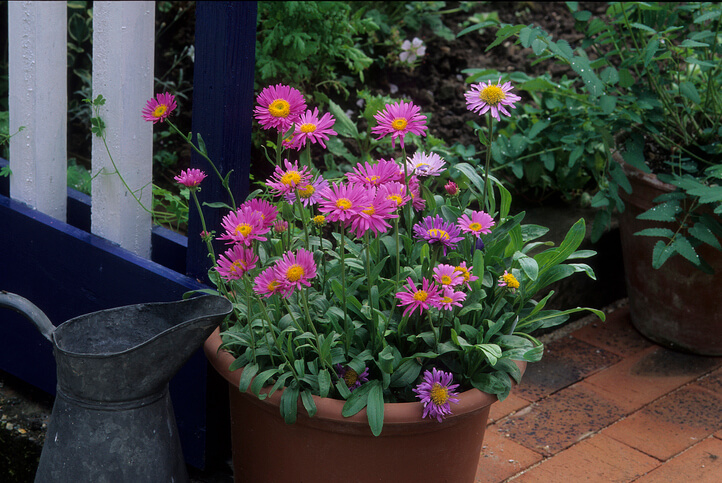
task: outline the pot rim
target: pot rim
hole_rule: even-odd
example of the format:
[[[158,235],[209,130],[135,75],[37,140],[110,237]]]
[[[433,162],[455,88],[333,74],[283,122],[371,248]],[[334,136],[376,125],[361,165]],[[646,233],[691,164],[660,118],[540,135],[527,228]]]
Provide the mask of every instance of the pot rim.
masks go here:
[[[229,352],[220,349],[222,341],[220,334],[220,328],[216,328],[204,344],[204,351],[209,362],[226,381],[237,388],[240,380],[242,369],[234,371],[228,369],[235,359]],[[366,407],[353,416],[346,417],[342,415],[342,409],[346,400],[328,398],[312,395],[318,411],[311,419],[323,419],[368,425]],[[497,396],[483,392],[477,389],[471,389],[458,394],[459,403],[452,405],[453,414],[455,418],[473,414],[486,408],[498,400]],[[424,405],[419,401],[384,404],[384,428],[388,424],[400,424],[409,423],[409,415],[410,409],[418,413],[418,419],[415,423],[439,423],[434,419],[421,419]],[[246,392],[256,403],[273,407],[278,410],[283,389],[279,389],[271,396],[261,400],[249,388]],[[514,361],[523,373],[527,365],[526,361]],[[299,411],[299,415],[307,416],[305,409]],[[271,388],[264,388],[260,391],[267,394]],[[512,386],[517,385],[512,379]],[[302,408],[301,401],[298,408]]]

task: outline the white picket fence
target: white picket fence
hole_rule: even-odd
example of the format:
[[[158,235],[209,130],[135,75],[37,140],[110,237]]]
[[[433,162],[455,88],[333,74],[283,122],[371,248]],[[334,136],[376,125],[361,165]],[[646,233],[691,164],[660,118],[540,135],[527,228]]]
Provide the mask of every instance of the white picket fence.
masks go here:
[[[22,125],[25,129],[10,140],[10,197],[64,222],[67,208],[67,1],[10,1],[8,5],[9,65],[9,132],[14,134]],[[152,124],[142,120],[141,112],[147,100],[153,97],[154,63],[155,1],[94,1],[93,6],[93,40],[92,97],[103,96],[107,101],[100,114],[106,123],[108,146],[120,172],[132,190],[138,190],[143,204],[150,208],[152,195]],[[101,173],[92,181],[91,231],[141,256],[150,258],[151,216],[137,203],[116,175],[101,139],[93,135],[92,156],[92,174]]]

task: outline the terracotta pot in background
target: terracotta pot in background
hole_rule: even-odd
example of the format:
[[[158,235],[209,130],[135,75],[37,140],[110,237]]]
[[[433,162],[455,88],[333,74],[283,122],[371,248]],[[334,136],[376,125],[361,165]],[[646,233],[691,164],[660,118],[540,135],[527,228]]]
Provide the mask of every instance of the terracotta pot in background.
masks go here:
[[[440,423],[434,419],[421,419],[422,407],[420,402],[386,404],[383,431],[379,437],[374,437],[368,426],[365,409],[352,417],[345,418],[340,413],[345,401],[313,396],[318,409],[317,414],[310,419],[300,403],[296,424],[285,424],[279,412],[281,390],[262,401],[250,392],[241,393],[237,387],[242,370],[231,372],[227,369],[235,359],[228,352],[218,350],[222,341],[217,329],[206,342],[204,348],[207,357],[216,370],[229,382],[234,475],[235,481],[272,482],[373,482],[378,481],[401,482],[427,481],[460,483],[473,481],[476,473],[483,439],[491,404],[497,401],[497,397],[474,390],[459,394],[459,404],[452,404],[453,414]],[[523,372],[527,363],[517,362]]]
[[[674,224],[639,220],[636,216],[656,205],[653,200],[660,195],[674,191],[675,187],[659,180],[655,175],[645,173],[621,161],[633,190],[630,195],[620,189],[620,194],[626,206],[624,212],[620,214],[619,223],[631,319],[634,326],[644,335],[655,342],[672,349],[704,355],[715,356],[722,355],[722,299],[719,288],[722,277],[722,253],[708,245],[699,246],[696,251],[715,269],[715,275],[706,274],[679,255],[672,256],[659,270],[652,267],[653,247],[659,238],[633,235],[638,231],[652,227],[666,227],[675,230]]]

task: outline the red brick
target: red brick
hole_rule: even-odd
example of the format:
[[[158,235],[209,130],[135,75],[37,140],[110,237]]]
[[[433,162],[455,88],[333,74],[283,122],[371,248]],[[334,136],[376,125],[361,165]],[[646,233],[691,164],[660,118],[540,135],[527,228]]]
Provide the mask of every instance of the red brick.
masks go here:
[[[566,337],[547,344],[541,361],[529,364],[520,385],[514,389],[516,395],[530,401],[536,401],[555,392],[578,382],[588,375],[617,363],[621,359],[617,355],[571,337]]]
[[[490,424],[497,421],[502,418],[527,406],[532,403],[524,399],[515,395],[514,392],[516,388],[513,388],[511,394],[503,401],[497,402],[492,405],[490,410],[489,421]]]
[[[582,340],[592,345],[625,357],[635,354],[655,344],[645,338],[632,326],[629,314],[629,307],[625,306],[608,314],[605,322],[597,321],[589,324],[571,334],[575,338]]]
[[[720,358],[712,358],[679,353],[655,345],[635,355],[625,359],[612,367],[594,374],[585,379],[585,382],[603,389],[610,399],[630,413],[714,369],[721,363]]]
[[[694,384],[694,385],[702,387],[722,397],[722,369],[719,369],[711,373],[698,379]]]
[[[663,483],[682,480],[697,483],[718,483],[722,478],[722,440],[714,438],[707,438],[683,453],[675,457],[640,479],[636,480],[637,483]]]
[[[617,421],[625,413],[622,409],[606,399],[591,386],[581,383],[558,392],[500,421],[496,426],[515,441],[534,451],[547,455],[553,455]]]
[[[563,451],[551,458],[532,468],[513,480],[516,483],[530,483],[534,482],[545,483],[559,481],[572,482],[583,481],[614,482],[627,483],[651,471],[660,465],[659,461],[632,448],[601,434],[597,434]]]
[[[660,460],[667,460],[703,439],[722,429],[722,399],[703,389],[691,386],[687,386],[654,402],[648,406],[606,429],[602,433],[654,457]]]
[[[500,433],[495,426],[489,426],[486,431],[476,476],[476,483],[496,483],[504,480],[543,460],[541,455],[526,448]]]

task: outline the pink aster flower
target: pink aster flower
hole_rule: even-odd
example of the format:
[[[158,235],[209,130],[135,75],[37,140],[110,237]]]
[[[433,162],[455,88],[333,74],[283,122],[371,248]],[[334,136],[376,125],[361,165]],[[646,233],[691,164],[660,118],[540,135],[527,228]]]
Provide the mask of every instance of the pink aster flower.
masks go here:
[[[454,266],[446,264],[439,264],[433,269],[434,279],[442,288],[453,287],[460,285],[465,282],[462,274],[456,270]]]
[[[396,297],[400,300],[399,306],[407,306],[403,313],[403,316],[413,314],[414,310],[418,307],[420,315],[424,310],[428,310],[430,306],[435,306],[440,299],[439,290],[435,283],[431,282],[425,278],[422,279],[422,288],[418,289],[411,278],[407,278],[408,285],[404,286],[405,291],[396,293]]]
[[[221,222],[222,227],[227,231],[217,239],[221,240],[228,240],[228,243],[241,243],[247,246],[251,245],[253,240],[266,241],[266,238],[262,236],[270,231],[270,226],[266,226],[261,213],[257,211],[253,211],[250,207],[244,207],[230,213],[223,218]]]
[[[436,418],[440,423],[447,415],[452,414],[450,402],[458,403],[460,401],[454,396],[459,396],[455,390],[459,384],[451,384],[453,377],[451,373],[438,370],[434,367],[431,372],[427,370],[423,376],[423,381],[413,390],[424,406],[422,417],[428,417]]]
[[[277,278],[275,272],[275,267],[269,267],[254,279],[254,286],[253,288],[256,293],[266,298],[278,293],[283,293],[283,286],[282,281]]]
[[[410,196],[406,194],[406,187],[403,183],[397,182],[389,182],[380,186],[377,196],[382,196],[387,199],[394,201],[397,208],[406,204],[411,198]]]
[[[294,191],[296,187],[308,184],[311,177],[308,167],[304,166],[299,168],[297,160],[292,164],[286,159],[284,160],[285,170],[279,166],[276,166],[273,175],[266,182],[266,184],[276,196],[286,195]]]
[[[297,89],[281,84],[274,86],[269,86],[263,89],[257,98],[258,105],[254,109],[254,117],[260,122],[262,129],[276,129],[281,132],[287,131],[294,123],[298,122],[299,117],[306,109],[306,104],[302,95]]]
[[[391,133],[392,147],[395,147],[395,141],[398,137],[402,149],[404,146],[404,137],[408,132],[421,136],[425,136],[427,128],[425,125],[426,116],[420,114],[420,108],[412,103],[402,101],[391,104],[387,104],[384,110],[374,115],[374,117],[379,124],[372,129],[372,134],[379,134],[378,140]]]
[[[483,234],[487,234],[491,233],[491,229],[495,224],[495,222],[491,216],[485,212],[481,211],[473,211],[470,219],[465,213],[456,221],[458,222],[457,226],[465,233],[472,233],[478,238]]]
[[[319,119],[318,107],[313,110],[308,110],[300,116],[295,125],[295,130],[291,141],[286,146],[298,150],[302,149],[308,142],[313,143],[319,143],[325,150],[326,146],[323,140],[328,140],[330,135],[338,135],[333,129],[335,120],[330,113],[326,113]]]
[[[369,369],[366,366],[360,375],[354,370],[349,367],[346,367],[340,364],[336,364],[335,367],[338,377],[344,381],[351,392],[360,387],[363,383],[368,382]]]
[[[189,188],[194,188],[198,186],[203,180],[207,175],[203,171],[199,169],[190,168],[182,171],[180,175],[174,177],[174,180],[180,184],[185,186]]]
[[[305,206],[309,206],[317,204],[324,196],[325,192],[329,190],[329,184],[327,180],[321,176],[317,176],[312,182],[298,185],[296,189],[287,193],[284,198],[290,204],[295,203],[297,192],[301,202]]]
[[[228,281],[241,278],[245,273],[254,268],[259,256],[254,254],[252,249],[248,248],[244,248],[241,244],[237,244],[219,257],[217,271],[221,277]]]
[[[467,109],[482,115],[490,110],[492,116],[498,121],[500,121],[500,112],[506,116],[510,117],[510,113],[506,110],[506,106],[515,108],[514,102],[521,101],[520,97],[510,92],[512,88],[510,81],[501,85],[501,76],[496,84],[490,82],[472,85],[470,90],[465,93],[467,105]]]
[[[274,266],[275,277],[282,285],[281,289],[285,297],[289,296],[295,288],[300,290],[303,286],[311,286],[310,280],[316,276],[316,264],[313,258],[313,254],[302,248],[295,253],[291,252],[286,252],[278,262]]]
[[[275,233],[285,233],[288,229],[289,225],[287,221],[283,220],[276,220],[273,225],[273,229]]]
[[[459,229],[453,224],[445,221],[438,214],[434,217],[428,216],[414,226],[413,230],[416,238],[427,240],[431,244],[438,243],[442,245],[444,250],[444,255],[446,255],[447,249],[451,248],[453,250],[458,242],[462,240]]]
[[[463,306],[462,302],[466,299],[466,294],[462,292],[456,292],[450,287],[445,287],[442,295],[439,301],[436,306],[439,310],[453,310],[453,307],[461,307]]]
[[[456,265],[455,270],[460,273],[463,277],[463,283],[466,284],[467,288],[470,288],[470,283],[474,281],[478,280],[478,277],[473,275],[472,271],[474,267],[470,266],[467,269],[466,262],[462,262],[457,266]]]
[[[352,184],[333,184],[324,194],[319,204],[318,210],[326,214],[327,221],[333,221],[350,222],[354,217],[358,215],[371,204],[373,193],[365,187]]]
[[[142,111],[142,116],[145,121],[151,122],[154,124],[167,118],[177,106],[174,95],[167,93],[163,93],[157,94],[156,98],[148,100],[145,107]]]
[[[424,211],[426,201],[421,195],[421,186],[418,177],[414,175],[409,177],[408,186],[409,184],[409,190],[412,200],[412,207],[417,211]]]
[[[239,208],[240,209],[248,208],[253,212],[260,212],[264,227],[271,227],[273,226],[278,214],[277,208],[269,202],[262,199],[254,198],[243,203]]]
[[[354,167],[352,172],[346,174],[348,180],[353,183],[366,186],[380,186],[386,183],[393,182],[399,182],[403,180],[403,175],[399,167],[393,159],[389,160],[379,159],[378,163],[372,163],[366,162],[363,164],[359,163]]]
[[[428,154],[417,151],[413,156],[408,158],[407,163],[407,169],[409,173],[415,174],[418,176],[439,176],[443,171],[446,163],[437,153],[430,153]]]
[[[375,234],[386,232],[391,226],[386,220],[398,218],[396,213],[397,207],[396,202],[385,197],[377,192],[377,194],[371,198],[371,202],[369,206],[363,210],[351,220],[351,233],[355,232],[356,236],[360,238],[369,230]]]

